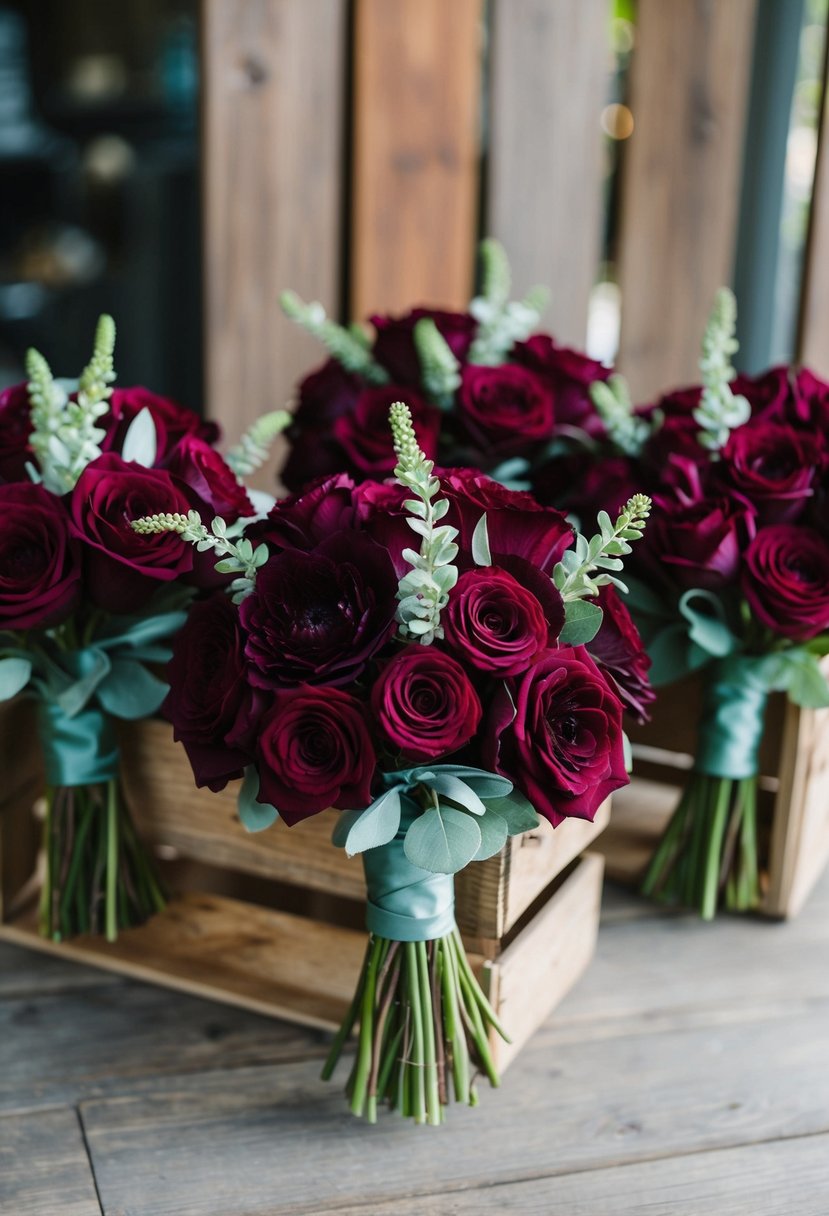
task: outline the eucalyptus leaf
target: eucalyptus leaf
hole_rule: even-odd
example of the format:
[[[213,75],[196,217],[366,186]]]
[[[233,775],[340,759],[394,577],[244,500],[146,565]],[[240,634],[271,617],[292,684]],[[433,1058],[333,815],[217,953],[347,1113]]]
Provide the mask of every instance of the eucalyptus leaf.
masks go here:
[[[489,800],[487,806],[487,811],[496,814],[506,822],[508,835],[513,836],[539,827],[540,819],[532,804],[517,789],[513,789],[512,793],[505,797]]]
[[[16,695],[28,684],[32,671],[32,664],[28,659],[15,657],[0,659],[0,701],[8,700]]]
[[[689,623],[688,634],[691,640],[712,656],[719,658],[727,656],[739,648],[739,642],[728,626],[724,607],[718,597],[705,589],[690,589],[683,594],[679,601],[679,611]]]
[[[139,662],[131,658],[113,658],[109,671],[97,687],[97,699],[105,711],[113,716],[127,720],[134,720],[150,716],[158,710],[168,691],[168,684],[154,675]]]
[[[348,811],[341,814],[334,836],[334,843],[343,847],[348,855],[352,856],[386,844],[393,839],[399,829],[401,817],[401,797],[399,788],[393,788],[384,792],[367,807],[356,812]]]
[[[482,844],[482,834],[476,819],[468,814],[454,808],[442,805],[437,808],[427,810],[412,823],[407,832],[404,842],[404,853],[412,864],[432,873],[454,874],[464,868],[476,855]]]
[[[478,567],[488,567],[492,565],[492,559],[489,541],[487,519],[486,512],[480,518],[473,532],[471,542],[471,552],[473,560]]]
[[[481,831],[481,845],[473,860],[482,861],[497,854],[503,847],[508,837],[508,827],[505,819],[493,811],[489,811],[476,821]]]
[[[145,407],[139,411],[128,427],[123,443],[121,454],[123,460],[137,463],[147,468],[151,468],[155,463],[157,455],[157,436],[156,427],[150,410]]]
[[[775,682],[777,687],[786,691],[791,701],[801,707],[815,709],[829,707],[829,684],[820,666],[818,657],[801,648],[782,653],[778,656],[781,674]]]
[[[474,789],[464,781],[452,774],[441,773],[432,775],[428,783],[430,787],[438,793],[452,802],[456,803],[468,811],[478,816],[484,815],[486,808],[484,803]]]
[[[597,634],[601,625],[603,617],[602,609],[596,603],[582,599],[576,599],[565,602],[565,622],[559,638],[560,645],[576,646],[588,644]]]
[[[238,794],[237,806],[240,819],[247,831],[253,833],[263,830],[272,825],[279,817],[278,811],[272,806],[258,802],[257,798],[259,791],[259,777],[254,766],[248,766],[245,770],[243,781]]]

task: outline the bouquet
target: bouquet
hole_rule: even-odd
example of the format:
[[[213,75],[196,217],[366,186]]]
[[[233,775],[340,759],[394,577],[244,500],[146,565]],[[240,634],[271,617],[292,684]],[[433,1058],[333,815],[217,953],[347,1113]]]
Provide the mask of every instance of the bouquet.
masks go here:
[[[359,324],[346,329],[329,320],[320,304],[306,305],[290,291],[281,298],[285,312],[324,344],[332,357],[298,385],[298,404],[289,434],[292,446],[281,479],[293,492],[315,477],[346,471],[357,480],[383,480],[393,472],[394,458],[386,441],[386,416],[391,403],[402,397],[409,405],[424,453],[445,465],[465,465],[480,469],[512,488],[531,490],[541,502],[559,506],[563,486],[574,484],[590,465],[590,454],[605,431],[589,394],[590,385],[610,375],[601,364],[576,351],[561,347],[548,335],[537,331],[548,293],[536,287],[521,301],[510,301],[510,270],[502,246],[489,238],[481,246],[482,288],[465,313],[417,308],[400,317],[372,315],[372,336]]]
[[[476,981],[454,922],[454,873],[499,851],[508,837],[537,825],[539,812],[555,825],[569,815],[592,820],[601,802],[627,781],[621,697],[638,704],[646,688],[641,644],[611,594],[625,555],[644,527],[649,501],[635,496],[615,521],[603,514],[596,537],[575,539],[563,515],[470,469],[436,472],[417,441],[408,406],[395,402],[390,409],[396,481],[357,485],[344,473],[325,478],[276,505],[235,543],[217,518],[208,528],[195,512],[160,512],[134,522],[137,533],[156,539],[171,532],[221,556],[217,569],[233,576],[230,599],[220,592],[194,605],[174,645],[166,710],[188,755],[198,784],[215,790],[240,777],[239,813],[248,830],[264,829],[280,817],[289,825],[334,806],[339,812],[333,842],[363,857],[368,893],[369,945],[352,1006],[335,1040],[324,1075],[329,1077],[357,1019],[360,1039],[348,1086],[351,1110],[374,1121],[382,1100],[418,1122],[440,1123],[449,1099],[475,1104],[474,1070],[499,1083],[489,1047],[490,1029],[506,1034]]]
[[[46,865],[41,897],[40,932],[56,940],[80,933],[102,933],[114,941],[119,929],[141,922],[164,905],[155,871],[137,836],[118,783],[117,719],[133,720],[156,712],[168,688],[154,670],[170,658],[170,639],[185,620],[186,603],[199,586],[215,586],[223,580],[174,534],[142,541],[128,524],[131,517],[162,507],[221,516],[232,523],[253,516],[256,509],[236,474],[256,467],[271,432],[288,420],[284,413],[263,420],[226,461],[214,450],[217,427],[143,388],[112,389],[115,324],[104,315],[98,325],[93,356],[76,383],[55,380],[44,358],[33,350],[27,355],[28,381],[0,393],[0,508],[5,516],[0,551],[0,700],[23,694],[34,698],[48,787],[44,847]]]
[[[762,846],[757,814],[758,756],[769,693],[783,690],[795,704],[811,707],[829,706],[829,689],[819,661],[829,650],[829,516],[827,512],[829,388],[806,369],[775,368],[756,378],[734,376],[736,302],[729,291],[720,292],[704,336],[701,363],[703,385],[668,394],[654,407],[628,415],[628,432],[638,431],[635,443],[596,466],[585,505],[595,506],[633,482],[647,486],[658,508],[644,544],[639,546],[630,579],[630,606],[652,657],[652,681],[659,685],[697,671],[704,681],[704,698],[693,768],[678,806],[650,863],[642,889],[649,895],[696,908],[709,919],[722,901],[729,910],[746,911],[758,906],[762,891]],[[614,393],[614,382],[597,386],[598,399]],[[616,388],[616,407],[625,395]]]

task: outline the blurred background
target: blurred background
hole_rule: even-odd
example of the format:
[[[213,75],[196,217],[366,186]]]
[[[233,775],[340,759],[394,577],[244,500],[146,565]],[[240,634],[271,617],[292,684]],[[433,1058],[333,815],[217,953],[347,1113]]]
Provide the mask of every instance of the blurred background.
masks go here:
[[[476,243],[492,233],[508,247],[518,293],[539,281],[553,291],[546,321],[559,339],[621,366],[641,402],[674,383],[693,379],[703,321],[718,284],[731,282],[738,294],[743,369],[799,357],[829,376],[829,149],[822,149],[828,0],[194,0],[0,0],[0,385],[21,379],[23,352],[34,343],[63,374],[83,361],[97,313],[111,310],[119,324],[118,379],[147,384],[221,420],[232,438],[259,413],[289,400],[294,382],[320,358],[320,350],[279,315],[278,292],[290,286],[343,320],[423,304],[463,307],[474,288]]]

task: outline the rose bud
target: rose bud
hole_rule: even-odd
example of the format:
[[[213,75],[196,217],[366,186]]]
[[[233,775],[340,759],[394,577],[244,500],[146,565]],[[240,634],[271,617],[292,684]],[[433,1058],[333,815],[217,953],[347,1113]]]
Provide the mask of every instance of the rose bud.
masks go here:
[[[274,806],[286,823],[290,825],[332,806],[342,809],[363,809],[371,802],[371,786],[376,760],[361,704],[353,697],[337,688],[302,688],[277,694],[273,707],[262,722],[257,745],[257,766],[260,782],[259,801]]]
[[[376,338],[373,350],[374,357],[389,373],[393,381],[409,386],[419,386],[422,382],[421,366],[414,341],[414,329],[417,321],[426,318],[433,320],[439,332],[458,361],[462,364],[466,361],[478,325],[469,314],[417,308],[400,317],[374,315],[370,318],[376,332]]]
[[[809,639],[829,628],[829,544],[814,530],[800,526],[781,524],[761,529],[746,550],[742,578],[742,588],[752,612],[758,621],[776,634],[799,640]]]
[[[157,452],[155,466],[163,466],[169,460],[178,444],[186,436],[194,436],[212,445],[219,439],[219,427],[214,423],[205,421],[194,412],[143,387],[114,388],[110,401],[110,414],[101,421],[108,432],[101,446],[103,450],[120,453],[130,424],[143,409],[148,409],[156,429]]]
[[[114,453],[107,453],[90,463],[81,475],[69,498],[72,533],[83,542],[86,589],[94,603],[109,612],[124,613],[142,608],[161,584],[178,579],[193,568],[192,549],[177,535],[171,532],[148,536],[136,534],[131,525],[132,521],[146,515],[170,512],[188,513],[191,504],[166,470],[147,469],[133,462],[126,462]]]
[[[501,460],[520,454],[526,450],[551,438],[555,421],[553,395],[543,381],[528,370],[517,365],[507,364],[498,367],[470,365],[463,368],[461,384],[457,392],[456,413],[463,434],[475,449],[490,459]]]
[[[656,695],[650,684],[648,674],[651,662],[624,600],[612,586],[603,586],[596,601],[603,611],[602,623],[597,634],[587,646],[589,653],[608,677],[624,705],[640,723],[649,719],[647,707],[655,700]]]
[[[276,501],[265,519],[248,526],[244,534],[256,542],[265,541],[273,552],[288,548],[310,551],[334,533],[355,528],[356,509],[354,498],[354,483],[348,475],[340,473],[317,481],[308,486],[300,493]]]
[[[393,385],[365,388],[356,400],[352,411],[339,417],[333,425],[333,434],[343,453],[340,463],[360,479],[382,479],[391,475],[397,462],[388,425],[389,408],[391,404],[404,398],[409,407],[421,450],[430,460],[436,457],[441,424],[441,413],[436,407],[429,405],[412,390]]]
[[[226,523],[233,523],[241,517],[252,516],[255,512],[247,493],[221,455],[204,440],[194,436],[185,436],[178,444],[167,466],[169,472],[192,492],[196,500],[195,505],[204,519],[217,515],[224,519]]]
[[[564,647],[544,653],[527,672],[494,695],[486,724],[483,751],[485,766],[510,778],[542,815],[555,826],[569,816],[592,820],[600,805],[613,791],[628,783],[624,757],[621,703],[610,689],[607,680],[584,649]]]
[[[371,707],[379,732],[385,743],[407,760],[416,761],[433,759],[456,752],[473,738],[480,722],[482,711],[480,700],[464,669],[455,659],[431,646],[409,644],[384,667],[374,685],[371,695]]]
[[[683,589],[702,588],[715,590],[738,578],[742,551],[756,530],[755,516],[750,506],[734,497],[722,497],[689,503],[656,497],[656,506],[636,556],[637,569],[647,569],[658,579],[668,578],[676,587]]]
[[[81,587],[80,547],[70,534],[66,512],[62,500],[40,486],[25,482],[0,485],[0,507],[4,524],[0,532],[0,630],[43,628],[56,625],[67,618],[79,599]]]
[[[495,566],[466,571],[460,576],[441,619],[444,628],[446,645],[461,660],[481,671],[505,676],[520,674],[556,637],[550,638],[551,631],[539,599],[508,572]]]
[[[722,460],[716,469],[721,480],[751,502],[757,510],[758,522],[763,524],[791,522],[800,515],[808,498],[812,497],[817,465],[820,459],[821,446],[814,435],[807,436],[787,426],[761,422],[748,424],[732,432],[722,454]]]
[[[30,462],[36,466],[37,462],[29,446],[29,439],[32,430],[31,407],[28,392],[28,386],[25,382],[0,390],[0,480],[9,482],[29,480],[25,463]]]

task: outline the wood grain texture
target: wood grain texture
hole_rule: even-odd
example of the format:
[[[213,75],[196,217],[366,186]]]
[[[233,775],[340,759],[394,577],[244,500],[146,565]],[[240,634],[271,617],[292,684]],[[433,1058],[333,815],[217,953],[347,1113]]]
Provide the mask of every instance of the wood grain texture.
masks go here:
[[[829,376],[829,91],[824,78],[824,91],[809,229],[803,275],[798,348],[799,359],[825,379]]]
[[[51,1211],[62,1216],[100,1216],[101,1209],[97,1199],[94,1181],[76,1112],[69,1109],[59,1109],[0,1119],[0,1210],[10,1216],[43,1216]]]
[[[342,188],[342,122],[345,64],[345,0],[203,0],[202,21],[206,385],[208,414],[223,424],[231,441],[262,412],[285,405],[299,376],[321,358],[319,346],[282,316],[277,301],[281,290],[292,287],[306,299],[317,299],[336,313],[339,303]]]
[[[645,401],[670,387],[698,380],[697,361],[703,327],[717,288],[731,281],[755,18],[755,0],[670,0],[641,0],[637,7],[636,45],[631,71],[630,100],[635,126],[624,152],[619,244],[619,277],[623,299],[619,366],[629,380],[635,399]]]
[[[473,280],[478,182],[478,122],[481,70],[482,0],[356,0],[354,54],[354,125],[351,296],[351,314],[359,319],[373,312],[405,310],[419,303],[461,308],[469,302]]]
[[[585,342],[589,294],[597,275],[600,252],[603,163],[600,117],[606,98],[608,76],[607,5],[600,0],[495,0],[492,10],[490,132],[488,166],[487,231],[504,243],[512,266],[515,286],[519,294],[540,281],[552,288],[550,305],[545,321],[559,340],[583,346]]]

